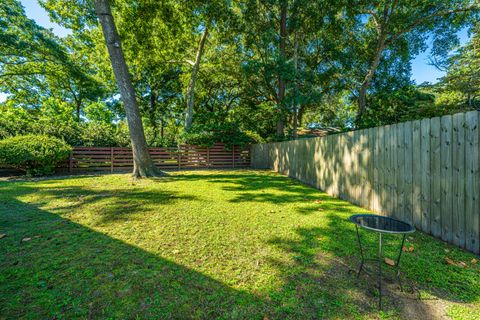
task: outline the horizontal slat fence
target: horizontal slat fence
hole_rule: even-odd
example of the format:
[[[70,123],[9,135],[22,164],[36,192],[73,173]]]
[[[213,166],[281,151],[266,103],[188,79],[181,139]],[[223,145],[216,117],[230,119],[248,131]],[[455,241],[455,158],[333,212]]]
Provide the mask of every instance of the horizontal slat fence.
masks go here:
[[[150,148],[149,152],[156,167],[163,170],[167,169],[191,169],[214,168],[245,168],[250,167],[250,147],[241,148],[240,146],[236,146],[228,148],[223,144],[218,143],[210,147],[204,147],[188,145],[183,145],[177,148],[173,147],[169,148]],[[131,148],[107,147],[74,147],[68,161],[60,167],[65,168],[72,173],[76,172],[91,171],[108,171],[112,172],[116,171],[129,170],[133,167],[133,157]]]
[[[297,179],[333,195],[370,209],[380,214],[394,217],[411,223],[418,229],[473,252],[480,253],[480,150],[479,146],[480,134],[480,112],[473,111],[464,113],[414,121],[309,139],[256,145],[252,146],[252,168],[269,168]]]

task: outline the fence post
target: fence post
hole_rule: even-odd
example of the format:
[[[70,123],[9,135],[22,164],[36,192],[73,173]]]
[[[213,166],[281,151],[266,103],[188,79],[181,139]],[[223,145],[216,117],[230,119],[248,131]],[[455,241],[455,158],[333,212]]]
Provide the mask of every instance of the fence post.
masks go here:
[[[115,172],[114,171],[114,149],[112,146],[110,151],[111,159],[111,173]]]
[[[73,149],[70,153],[69,158],[69,173],[73,173]]]
[[[232,152],[232,167],[235,168],[235,145],[233,145]]]
[[[210,167],[210,147],[207,147],[207,161],[206,166],[209,167]]]
[[[177,149],[177,162],[178,168],[180,171],[181,167],[181,146],[178,146]]]

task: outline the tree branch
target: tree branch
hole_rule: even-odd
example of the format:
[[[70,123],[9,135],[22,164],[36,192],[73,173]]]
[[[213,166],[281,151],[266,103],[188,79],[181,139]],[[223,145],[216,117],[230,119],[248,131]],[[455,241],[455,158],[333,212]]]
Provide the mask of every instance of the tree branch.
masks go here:
[[[466,12],[474,10],[479,10],[480,8],[477,6],[471,6],[471,7],[455,9],[454,10],[440,11],[424,17],[422,17],[414,21],[409,25],[405,28],[389,38],[385,42],[387,46],[391,44],[404,34],[410,31],[416,27],[427,21],[432,18],[446,16],[452,14]]]

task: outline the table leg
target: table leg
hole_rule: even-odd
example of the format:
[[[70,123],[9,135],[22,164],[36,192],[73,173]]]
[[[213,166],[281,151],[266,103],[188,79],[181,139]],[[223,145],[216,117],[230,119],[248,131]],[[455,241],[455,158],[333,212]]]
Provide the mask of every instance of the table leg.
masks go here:
[[[379,244],[378,261],[379,275],[378,279],[379,289],[379,309],[383,308],[382,307],[382,264],[383,260],[382,255],[382,233],[379,233]]]
[[[364,257],[363,250],[360,238],[358,227],[359,226],[355,225],[356,228],[357,240],[360,252],[361,257],[361,261],[359,269],[357,273],[357,277],[358,279],[363,268],[364,262]]]
[[[400,247],[400,250],[397,259],[395,267],[396,267],[396,275],[398,283],[399,283],[400,289],[403,293],[403,287],[401,281],[400,274],[400,270],[399,266],[400,260],[402,253],[405,240],[406,236],[406,234],[403,235],[402,243]]]

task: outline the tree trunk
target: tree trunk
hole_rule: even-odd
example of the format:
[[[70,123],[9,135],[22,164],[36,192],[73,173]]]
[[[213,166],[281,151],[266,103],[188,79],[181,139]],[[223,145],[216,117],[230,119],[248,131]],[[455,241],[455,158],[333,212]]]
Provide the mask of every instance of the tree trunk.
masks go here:
[[[119,88],[125,111],[131,140],[134,166],[133,173],[134,178],[148,177],[163,174],[156,169],[149,154],[140,113],[136,100],[135,94],[126,62],[124,56],[119,37],[111,11],[109,0],[95,0],[95,8],[96,14],[100,22],[103,32],[117,84]]]
[[[295,32],[294,37],[294,57],[293,57],[295,73],[294,91],[293,108],[293,124],[292,135],[293,139],[297,139],[298,135],[297,133],[298,127],[298,113],[297,115],[298,109],[298,80],[297,76],[298,70],[298,48],[299,44],[298,43],[297,32]]]
[[[277,101],[279,117],[278,117],[276,129],[276,135],[279,137],[283,137],[284,133],[284,110],[283,102],[285,95],[285,81],[282,74],[282,71],[280,71],[278,77],[278,97]],[[280,31],[280,41],[279,45],[280,61],[282,66],[284,65],[286,58],[286,52],[287,22],[287,0],[282,0],[281,4]]]
[[[81,115],[81,99],[79,99],[75,98],[76,108],[76,116],[78,121],[80,121]]]
[[[385,43],[386,35],[384,31],[385,26],[382,26],[382,30],[379,35],[377,43],[377,47],[371,64],[366,76],[363,81],[359,90],[358,103],[358,110],[355,122],[357,126],[362,120],[362,118],[366,110],[366,101],[367,91],[378,67],[385,47]]]
[[[185,131],[187,131],[191,128],[193,120],[195,87],[197,76],[200,66],[201,60],[204,50],[205,43],[208,36],[208,29],[206,26],[200,41],[195,60],[192,70],[191,77],[188,85],[186,94],[187,98],[187,104],[185,124]]]
[[[299,105],[297,117],[298,126],[301,127],[303,126],[303,120],[304,106],[300,105]]]

